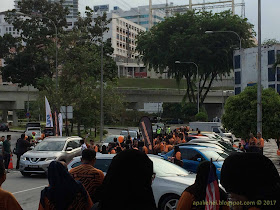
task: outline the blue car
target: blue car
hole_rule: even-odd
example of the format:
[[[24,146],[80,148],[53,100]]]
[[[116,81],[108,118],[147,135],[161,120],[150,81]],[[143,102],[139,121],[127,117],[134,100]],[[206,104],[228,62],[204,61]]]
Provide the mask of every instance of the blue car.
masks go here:
[[[197,169],[198,166],[200,162],[205,160],[209,161],[212,159],[213,164],[215,165],[217,170],[216,172],[219,179],[220,179],[221,171],[224,159],[228,157],[228,154],[227,154],[221,150],[216,149],[214,148],[202,146],[179,146],[183,163],[183,168],[189,171],[196,173]],[[171,150],[171,151],[164,155],[162,157],[166,160],[171,160],[171,159],[174,155],[174,150]]]

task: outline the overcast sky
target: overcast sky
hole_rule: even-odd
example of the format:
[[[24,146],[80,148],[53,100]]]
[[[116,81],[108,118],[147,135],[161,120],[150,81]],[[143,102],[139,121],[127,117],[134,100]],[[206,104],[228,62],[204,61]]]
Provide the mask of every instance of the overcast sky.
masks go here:
[[[279,13],[280,5],[280,0],[262,0],[262,40],[275,38],[280,41],[280,27],[278,27],[278,22],[280,19],[280,11]],[[123,9],[126,10],[131,7],[135,7],[148,4],[149,0],[79,0],[79,9],[82,11],[85,6],[90,6],[104,4],[109,4],[111,9],[114,6],[118,6]],[[258,13],[258,0],[245,0],[246,8],[246,16],[251,23],[255,25],[255,31],[257,31],[258,16],[257,11]],[[14,5],[14,0],[0,0],[0,12],[5,11],[9,9],[13,9]],[[173,1],[175,5],[181,5],[188,4],[189,0],[168,0],[169,3]],[[166,0],[153,0],[153,4],[161,4],[166,2]],[[241,8],[237,6],[236,13],[240,15],[241,13]],[[191,0],[195,3],[199,3],[204,1],[203,0]],[[207,2],[219,1],[217,0],[204,0]],[[240,3],[242,0],[235,0],[236,3]]]

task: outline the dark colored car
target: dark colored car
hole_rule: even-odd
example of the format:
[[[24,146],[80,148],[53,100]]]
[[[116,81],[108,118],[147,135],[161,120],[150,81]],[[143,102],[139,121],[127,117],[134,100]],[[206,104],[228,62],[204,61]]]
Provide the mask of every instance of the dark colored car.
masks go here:
[[[4,131],[2,132],[6,131],[9,131],[9,128],[7,124],[5,123],[1,123],[0,126],[0,131]]]
[[[184,123],[183,120],[177,119],[173,119],[168,121],[167,120],[166,124],[183,124]]]
[[[46,127],[44,131],[46,137],[49,136],[54,136],[54,128],[52,127]]]

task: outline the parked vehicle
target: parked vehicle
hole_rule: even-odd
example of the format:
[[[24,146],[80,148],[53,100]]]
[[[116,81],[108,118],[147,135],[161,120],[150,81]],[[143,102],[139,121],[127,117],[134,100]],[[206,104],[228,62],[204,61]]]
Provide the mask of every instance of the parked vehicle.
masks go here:
[[[153,155],[148,155],[153,162],[154,167],[154,171],[156,175],[152,185],[153,192],[156,203],[159,210],[176,209],[177,204],[182,193],[186,188],[194,183],[195,179],[195,175],[188,172],[184,169],[176,165],[162,159],[161,157]],[[105,175],[112,160],[115,155],[104,155],[97,152],[95,168],[102,170]],[[75,157],[68,165],[68,170],[69,170],[81,164],[81,157]]]
[[[173,119],[168,121],[167,120],[166,124],[183,124],[184,123],[183,120],[177,119]]]
[[[5,123],[1,123],[0,126],[0,131],[6,132],[4,131],[9,131],[9,128],[7,124]]]
[[[223,150],[219,150],[214,148],[202,146],[196,146],[179,146],[181,152],[183,164],[183,168],[189,171],[196,173],[197,168],[200,162],[205,160],[210,161],[212,160],[213,164],[216,166],[217,170],[217,175],[220,180],[220,178],[222,165],[225,158],[227,158],[229,155],[224,152]],[[164,155],[162,157],[166,160],[171,160],[174,154],[174,150],[171,150],[171,151]]]
[[[38,122],[30,122],[26,123],[26,129],[29,127],[34,127],[41,128],[41,124]]]
[[[102,143],[101,141],[101,146],[105,145],[107,147],[110,142],[114,142],[114,138],[118,138],[117,139],[121,136],[123,135],[108,135]]]
[[[34,149],[25,153],[21,156],[20,163],[20,167],[19,169],[23,176],[29,176],[32,174],[46,174],[49,166],[50,162],[55,160],[60,161],[64,161],[62,162],[68,163],[75,157],[81,155],[81,149],[80,140],[83,138],[77,137],[47,137],[40,143],[36,145]]]
[[[166,130],[165,124],[163,123],[155,123],[155,125],[154,123],[152,127],[153,131],[153,135],[156,136],[157,134],[157,130],[160,126],[161,130],[161,134],[165,134]]]
[[[37,127],[28,127],[25,132],[25,135],[28,136],[32,136],[32,133],[35,132],[35,138],[36,140],[40,138],[41,136],[41,128]]]
[[[53,127],[47,127],[44,129],[44,133],[46,137],[50,136],[54,136],[54,132],[55,134],[54,129]]]
[[[190,128],[195,130],[197,129],[201,131],[203,131],[214,132],[222,137],[227,137],[231,139],[233,139],[232,134],[228,132],[226,132],[224,128],[222,126],[221,122],[190,122],[189,124]]]
[[[123,137],[128,137],[126,136],[130,135],[132,140],[135,138],[137,139],[138,132],[134,130],[128,130],[130,131],[124,130],[122,131],[121,131],[120,135],[125,136]]]

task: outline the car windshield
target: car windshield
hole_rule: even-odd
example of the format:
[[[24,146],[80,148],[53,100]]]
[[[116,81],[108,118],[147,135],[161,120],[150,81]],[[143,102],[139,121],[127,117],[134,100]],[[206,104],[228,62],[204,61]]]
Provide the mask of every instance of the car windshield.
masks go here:
[[[184,169],[178,166],[163,159],[155,157],[149,157],[153,162],[154,172],[155,172],[157,177],[165,177],[174,175],[181,176],[187,176],[189,173]]]
[[[42,142],[36,145],[34,149],[34,151],[62,151],[63,147],[64,149],[65,141],[42,141]]]
[[[225,153],[222,151],[206,150],[204,150],[202,151],[205,156],[210,160],[212,159],[213,162],[218,161],[224,161],[229,155]]]
[[[108,136],[104,141],[104,143],[107,143],[114,142],[114,138],[117,136]]]
[[[129,131],[129,135],[133,138],[137,138],[137,133],[134,131]],[[127,136],[128,136],[128,132],[126,131],[122,131],[120,135]]]

